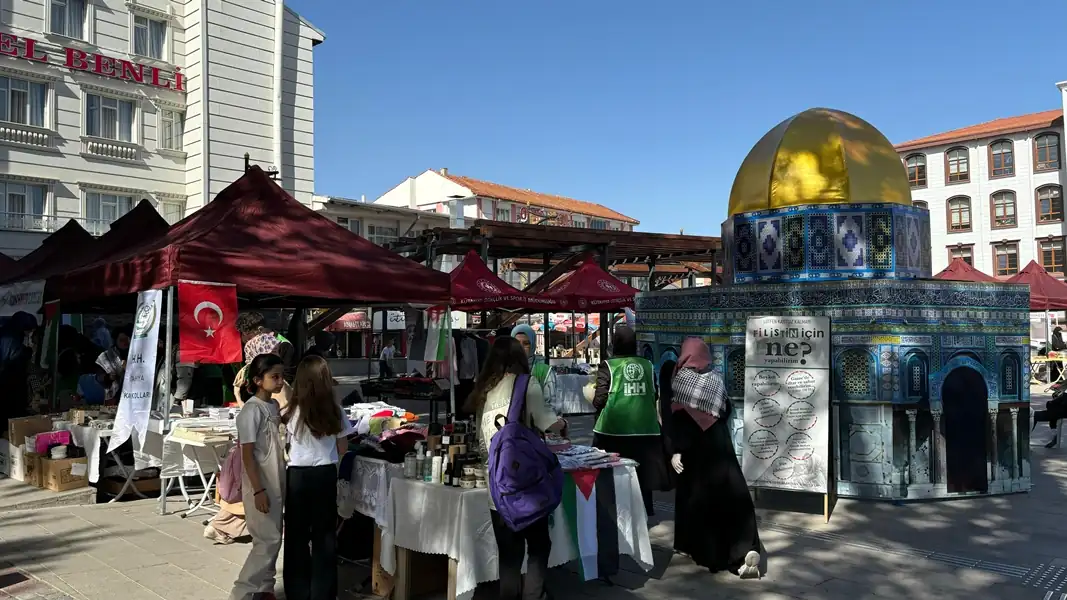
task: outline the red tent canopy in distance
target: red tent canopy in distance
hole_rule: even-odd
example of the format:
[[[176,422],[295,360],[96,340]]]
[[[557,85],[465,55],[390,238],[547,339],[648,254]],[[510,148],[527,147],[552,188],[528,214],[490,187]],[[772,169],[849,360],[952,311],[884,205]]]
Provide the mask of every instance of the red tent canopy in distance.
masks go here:
[[[7,276],[0,279],[0,283],[10,283],[46,278],[49,272],[60,272],[80,265],[79,260],[89,252],[96,241],[77,221],[71,219],[51,235],[44,239],[40,246],[17,262]]]
[[[552,309],[558,306],[558,299],[523,292],[507,283],[486,266],[477,252],[472,250],[468,252],[461,264],[450,273],[452,304],[453,309],[467,311],[498,309],[518,310],[533,309]]]
[[[977,269],[968,263],[962,257],[955,257],[946,268],[934,276],[935,279],[956,281],[973,282],[987,282],[991,283],[999,281],[995,278]]]
[[[1007,280],[1006,283],[1025,284],[1030,285],[1030,311],[1061,310],[1067,309],[1067,283],[1050,276],[1043,267],[1032,260],[1024,269]]]
[[[640,291],[624,283],[602,269],[592,261],[585,261],[573,272],[548,288],[544,295],[560,299],[562,303],[560,309],[578,312],[607,312],[620,311],[634,306],[634,297]]]
[[[238,293],[313,299],[330,303],[345,302],[447,304],[449,297],[449,276],[378,246],[294,200],[258,167],[251,168],[207,205],[175,225],[157,239],[130,249],[108,261],[79,269],[63,276],[56,293],[64,300],[87,300],[173,286],[181,279],[236,284]]]

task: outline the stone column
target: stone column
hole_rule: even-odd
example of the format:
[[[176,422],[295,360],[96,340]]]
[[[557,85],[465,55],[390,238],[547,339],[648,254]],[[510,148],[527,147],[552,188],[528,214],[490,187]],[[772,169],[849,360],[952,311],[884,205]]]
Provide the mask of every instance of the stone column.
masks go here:
[[[908,420],[909,427],[908,448],[908,467],[906,484],[910,484],[916,480],[916,470],[915,463],[917,447],[917,436],[916,431],[917,409],[907,409],[906,413]]]
[[[931,479],[933,483],[947,484],[947,477],[945,453],[945,440],[941,430],[941,424],[942,410],[938,409],[932,409],[931,414],[933,419],[932,442],[932,456],[933,466]]]
[[[991,483],[997,479],[996,472],[998,468],[997,447],[998,446],[997,439],[996,423],[999,412],[999,408],[989,408],[988,412],[990,420],[990,437],[988,438],[991,444],[991,448],[987,451],[988,481]]]
[[[1011,440],[1012,454],[1012,463],[1010,471],[1012,480],[1017,480],[1019,477],[1019,438],[1018,425],[1019,407],[1013,407],[1009,409],[1012,423],[1012,436]]]

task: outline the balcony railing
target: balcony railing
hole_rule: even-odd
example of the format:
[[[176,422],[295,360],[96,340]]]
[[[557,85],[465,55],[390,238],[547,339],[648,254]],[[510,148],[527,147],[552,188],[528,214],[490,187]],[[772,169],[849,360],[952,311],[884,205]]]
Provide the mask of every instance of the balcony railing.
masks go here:
[[[127,162],[136,162],[141,160],[141,151],[140,146],[134,143],[92,137],[82,136],[82,154],[91,157]]]
[[[72,219],[78,222],[89,233],[94,236],[101,236],[110,229],[111,221],[98,219],[72,218],[74,217],[18,213],[0,212],[0,230],[8,230],[45,233],[46,234],[54,232]]]
[[[54,133],[50,130],[43,128],[33,126],[7,122],[0,122],[0,143],[14,144],[42,148],[53,148],[53,143]]]

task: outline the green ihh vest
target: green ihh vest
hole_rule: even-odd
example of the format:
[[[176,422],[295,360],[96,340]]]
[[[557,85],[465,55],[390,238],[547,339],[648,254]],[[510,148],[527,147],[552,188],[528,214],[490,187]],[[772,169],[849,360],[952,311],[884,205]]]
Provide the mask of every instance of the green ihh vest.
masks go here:
[[[595,433],[611,435],[658,435],[660,431],[652,364],[648,360],[638,357],[611,358],[607,362],[611,375],[611,382],[607,403],[601,412],[594,428]]]

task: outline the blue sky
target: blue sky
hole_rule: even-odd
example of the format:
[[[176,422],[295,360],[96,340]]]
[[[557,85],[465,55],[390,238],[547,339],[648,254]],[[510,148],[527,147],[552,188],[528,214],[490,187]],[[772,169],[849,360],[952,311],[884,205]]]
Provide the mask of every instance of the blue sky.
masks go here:
[[[454,173],[600,203],[641,220],[644,231],[718,234],[735,171],[752,145],[777,122],[808,107],[825,106],[849,111],[871,122],[894,143],[996,118],[1061,107],[1055,83],[1067,78],[1060,24],[1067,22],[1067,4],[1061,0],[1031,0],[1017,7],[998,0],[947,2],[837,0],[720,2],[713,0],[288,0],[289,5],[326,32],[327,41],[316,49],[316,192],[371,200],[406,178],[429,168],[447,167]]]

